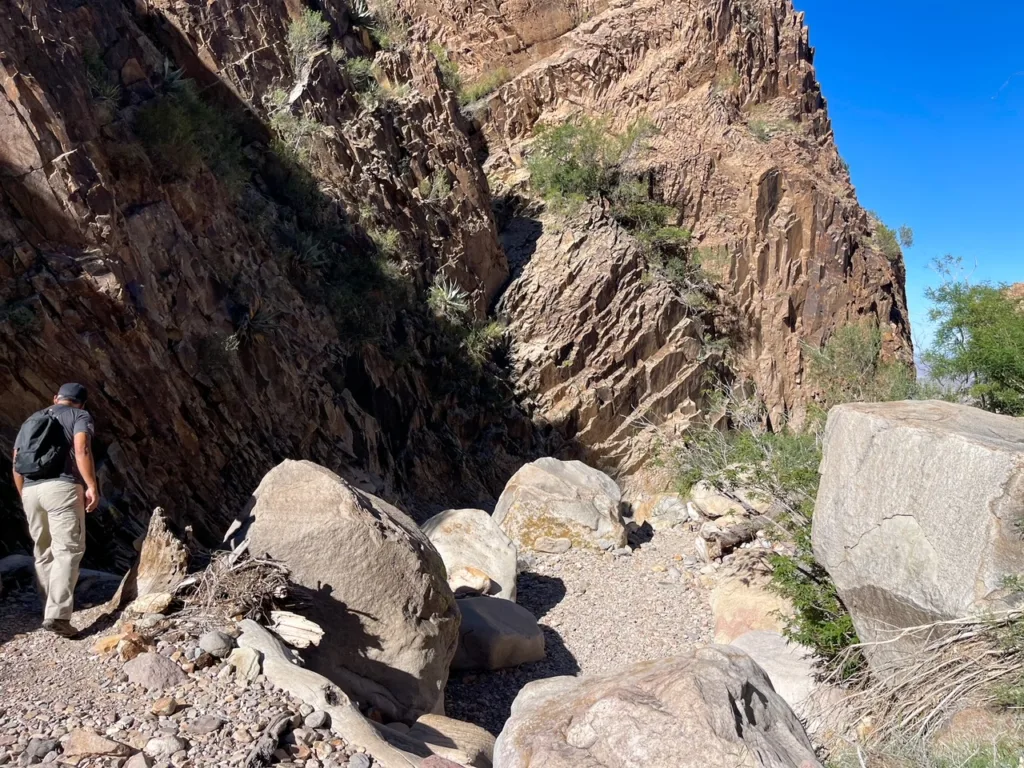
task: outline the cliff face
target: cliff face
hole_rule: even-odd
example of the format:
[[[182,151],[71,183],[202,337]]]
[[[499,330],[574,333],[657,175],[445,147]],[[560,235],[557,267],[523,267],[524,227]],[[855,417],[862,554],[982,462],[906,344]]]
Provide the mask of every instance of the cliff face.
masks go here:
[[[567,452],[627,471],[643,462],[651,426],[682,425],[700,408],[703,377],[727,352],[707,339],[731,336],[728,358],[759,387],[775,420],[799,411],[813,393],[802,380],[803,349],[853,317],[877,316],[886,332],[886,354],[910,356],[902,268],[871,247],[871,230],[834,145],[802,18],[787,0],[473,3],[401,0],[415,25],[410,47],[375,55],[381,89],[368,93],[344,60],[374,54],[373,44],[339,0],[320,3],[330,36],[299,57],[286,41],[303,8],[296,0],[152,0],[127,5],[116,0],[0,0],[0,385],[0,448],[7,456],[19,422],[67,379],[92,388],[104,495],[111,508],[91,530],[130,539],[156,503],[213,540],[268,468],[285,457],[318,461],[389,497],[471,502],[495,493],[523,458],[543,449],[538,424]],[[536,126],[581,114],[607,117],[619,129],[644,116],[660,129],[639,161],[660,199],[674,207],[716,274],[726,327],[698,316],[670,286],[653,279],[637,242],[596,206],[571,219],[517,214],[498,236],[488,181],[522,190],[524,158]],[[479,322],[495,307],[508,323],[517,406],[500,370],[428,312],[424,296],[439,272],[466,292],[470,315]],[[470,81],[504,65],[518,75],[463,115],[424,44],[440,39]],[[15,530],[16,503],[0,504],[0,529]]]
[[[585,115],[607,118],[620,131],[641,117],[654,123],[658,133],[635,163],[652,181],[656,197],[675,208],[678,223],[691,231],[704,267],[720,281],[720,302],[732,319],[728,342],[733,366],[756,385],[775,424],[799,416],[814,391],[802,378],[806,345],[819,346],[835,328],[858,318],[876,318],[883,330],[886,355],[912,359],[902,264],[872,246],[873,225],[857,201],[846,167],[837,151],[823,98],[815,76],[807,26],[788,0],[641,0],[590,8],[582,16],[591,18],[558,39],[557,51],[538,59],[474,110],[488,147],[487,173],[515,185],[519,180],[535,127]],[[565,236],[539,238],[529,261],[510,289],[510,316],[521,388],[535,402],[536,415],[577,436],[591,458],[630,468],[647,454],[639,435],[650,425],[684,425],[697,406],[706,366],[693,364],[702,355],[687,346],[686,322],[679,324],[654,296],[662,288],[644,289],[628,249],[612,252],[597,244],[603,258],[589,259],[584,272],[604,299],[590,318],[581,318],[577,300],[546,302],[543,315],[523,309],[524,303],[562,284],[577,292],[579,264],[565,257]],[[556,35],[565,20],[545,4],[515,16],[505,48],[476,46],[477,29],[493,20],[487,12],[444,26],[445,13],[432,17],[450,45],[484,72],[540,51],[531,41]],[[639,334],[626,312],[642,315]],[[614,350],[608,346],[608,333],[618,336]],[[669,358],[673,376],[661,375]],[[571,347],[573,364],[563,364]]]
[[[385,53],[380,67],[411,83],[408,95],[361,109],[353,85],[325,49],[296,66],[285,44],[291,9],[285,2],[152,2],[130,10],[117,0],[46,2],[5,2],[0,24],[0,367],[0,448],[7,457],[20,420],[50,399],[62,380],[79,380],[93,391],[103,490],[112,510],[98,518],[130,540],[153,504],[161,504],[207,539],[215,539],[268,468],[284,457],[315,459],[391,496],[413,488],[420,499],[491,496],[513,469],[503,445],[520,425],[514,455],[530,449],[529,423],[506,408],[510,399],[431,321],[419,296],[439,267],[468,293],[479,317],[507,276],[482,172],[470,149],[453,97],[440,89],[433,60]],[[303,163],[270,142],[268,98],[275,88],[287,94],[287,105],[274,107],[305,156]],[[325,9],[335,44],[355,55],[366,51],[340,6]],[[439,202],[416,192],[421,180],[446,172],[452,192]],[[11,503],[0,525],[9,537],[20,514]],[[391,240],[376,246],[366,231]]]

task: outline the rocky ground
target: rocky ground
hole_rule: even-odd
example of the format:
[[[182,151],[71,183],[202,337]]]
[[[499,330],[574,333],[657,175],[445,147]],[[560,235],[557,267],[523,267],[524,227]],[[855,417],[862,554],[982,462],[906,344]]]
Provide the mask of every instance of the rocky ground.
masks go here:
[[[261,676],[251,681],[239,680],[234,669],[218,659],[206,668],[190,671],[178,686],[154,693],[129,680],[119,655],[98,653],[95,646],[111,629],[97,607],[77,612],[74,621],[81,635],[70,641],[40,630],[34,589],[21,589],[0,599],[0,766],[73,761],[75,750],[91,754],[76,764],[80,766],[177,766],[231,766],[244,764],[254,744],[267,728],[284,716],[292,718],[275,757],[280,764],[311,768],[371,768],[370,758],[327,731],[324,715],[272,688]],[[188,670],[200,654],[197,638],[205,625],[151,618],[142,620],[145,634],[157,633],[155,652],[178,661]],[[122,744],[143,752],[127,756]]]
[[[0,598],[0,765],[20,765],[57,760],[55,742],[64,740],[64,753],[68,753],[68,735],[82,728],[155,754],[149,762],[129,763],[124,755],[86,758],[80,765],[243,765],[255,739],[284,713],[293,716],[292,726],[276,756],[283,765],[368,767],[368,759],[319,725],[309,707],[274,690],[260,677],[251,682],[237,681],[234,670],[220,661],[190,672],[187,679],[174,689],[151,693],[129,681],[118,655],[97,653],[96,642],[112,631],[96,607],[77,612],[74,622],[82,636],[67,641],[40,630],[35,593],[27,585]],[[629,555],[572,551],[559,555],[529,554],[523,562],[518,602],[537,615],[544,629],[548,653],[544,661],[491,673],[453,675],[447,690],[447,714],[499,732],[518,691],[529,681],[548,677],[604,671],[636,661],[670,656],[689,641],[709,641],[713,632],[705,585],[710,578],[692,558],[693,533],[674,529],[635,544]],[[198,639],[206,623],[152,617],[142,621],[146,634],[156,635],[155,651],[189,667],[199,653]]]
[[[699,567],[692,555],[693,533],[676,530],[660,532],[634,548],[631,555],[613,555],[574,550],[558,555],[530,553],[524,563],[524,571],[518,579],[518,602],[536,615],[544,630],[547,654],[543,661],[485,674],[453,675],[449,682],[446,705],[449,716],[477,723],[495,733],[500,731],[518,691],[529,681],[548,677],[608,671],[636,661],[672,656],[687,642],[710,642],[713,632],[707,590],[701,585]]]

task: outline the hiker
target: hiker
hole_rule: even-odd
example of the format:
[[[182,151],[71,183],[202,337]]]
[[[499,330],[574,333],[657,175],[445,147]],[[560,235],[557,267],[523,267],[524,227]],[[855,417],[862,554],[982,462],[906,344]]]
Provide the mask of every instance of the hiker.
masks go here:
[[[22,425],[15,442],[13,458],[14,482],[21,497],[34,545],[35,567],[39,588],[45,607],[43,628],[68,638],[75,633],[70,621],[73,611],[73,595],[85,546],[85,514],[96,509],[99,500],[91,444],[94,431],[93,417],[84,409],[88,391],[81,384],[70,383],[62,385],[51,406],[34,414]]]

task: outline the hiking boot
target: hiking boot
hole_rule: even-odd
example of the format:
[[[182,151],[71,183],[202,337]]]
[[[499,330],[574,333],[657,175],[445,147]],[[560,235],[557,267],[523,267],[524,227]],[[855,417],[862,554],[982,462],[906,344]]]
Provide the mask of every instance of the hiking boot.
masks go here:
[[[42,625],[43,629],[54,633],[66,638],[73,637],[77,632],[69,620],[55,619],[45,619]]]

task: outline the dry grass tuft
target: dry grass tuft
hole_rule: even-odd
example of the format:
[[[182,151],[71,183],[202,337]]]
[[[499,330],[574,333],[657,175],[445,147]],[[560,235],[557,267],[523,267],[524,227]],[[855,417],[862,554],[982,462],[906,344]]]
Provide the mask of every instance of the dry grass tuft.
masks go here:
[[[863,741],[881,743],[897,741],[922,742],[953,712],[968,702],[975,706],[1006,704],[1006,691],[1019,691],[1024,685],[1024,610],[1007,610],[981,618],[959,619],[904,629],[886,641],[850,646],[845,653],[855,653],[869,647],[891,643],[911,635],[926,638],[918,650],[902,654],[892,662],[859,672],[843,684],[851,693],[838,705],[846,722],[869,722],[873,724]]]
[[[221,616],[228,618],[241,616],[267,624],[270,619],[270,611],[281,606],[289,594],[288,569],[281,563],[267,559],[258,559],[236,552],[224,552],[215,554],[206,569],[196,575],[195,585],[191,593],[184,598],[185,608],[205,616]]]

